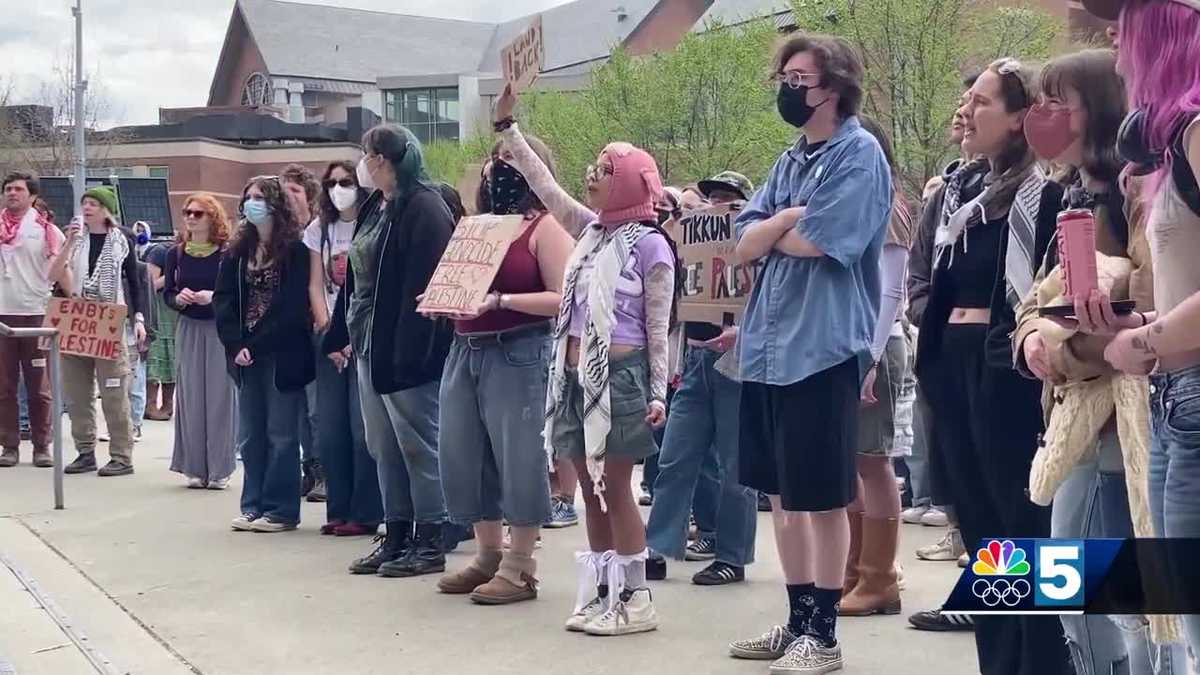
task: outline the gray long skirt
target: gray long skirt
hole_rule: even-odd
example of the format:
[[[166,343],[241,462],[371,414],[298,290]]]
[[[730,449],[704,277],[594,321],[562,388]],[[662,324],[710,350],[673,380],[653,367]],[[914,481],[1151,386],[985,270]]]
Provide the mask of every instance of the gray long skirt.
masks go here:
[[[176,403],[174,449],[171,470],[209,482],[230,477],[236,468],[235,451],[236,425],[237,414],[234,382],[227,372],[225,351],[219,339],[214,321],[197,320],[180,315],[177,326],[175,352],[177,360],[176,379]]]

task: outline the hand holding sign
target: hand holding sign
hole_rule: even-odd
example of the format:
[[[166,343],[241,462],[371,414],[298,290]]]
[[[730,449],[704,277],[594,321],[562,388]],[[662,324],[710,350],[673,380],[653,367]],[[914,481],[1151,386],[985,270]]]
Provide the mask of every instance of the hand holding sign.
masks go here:
[[[524,219],[521,215],[509,216],[481,215],[464,218],[456,228],[425,291],[418,299],[418,312],[427,316],[446,316],[452,318],[470,318],[479,315],[487,302],[488,293],[510,245],[522,230]]]

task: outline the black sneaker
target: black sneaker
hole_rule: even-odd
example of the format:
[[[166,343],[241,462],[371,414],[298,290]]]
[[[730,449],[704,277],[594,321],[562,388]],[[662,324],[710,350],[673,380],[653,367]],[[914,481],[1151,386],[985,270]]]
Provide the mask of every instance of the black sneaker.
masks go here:
[[[667,573],[667,562],[664,556],[653,554],[646,561],[645,569],[646,579],[649,581],[661,581],[666,579]]]
[[[64,473],[69,474],[78,474],[94,472],[97,470],[97,466],[94,454],[90,452],[85,453],[80,453],[76,459],[64,468]]]
[[[757,510],[760,512],[772,512],[772,509],[770,501],[765,493],[759,492],[757,498]]]
[[[938,610],[927,610],[916,613],[909,617],[910,624],[917,630],[940,632],[963,631],[974,631],[974,626],[973,618],[969,615],[951,614],[945,614]]]
[[[712,537],[699,537],[688,545],[685,552],[685,561],[700,561],[711,560],[715,558],[716,539]]]
[[[377,574],[384,577],[410,577],[445,572],[445,554],[442,541],[443,523],[433,524],[417,524],[416,529],[416,537],[412,545],[402,558],[380,565]]]
[[[731,565],[720,561],[715,561],[707,567],[693,576],[691,583],[702,586],[716,586],[745,581],[744,567]]]
[[[117,460],[110,460],[105,466],[99,469],[98,476],[103,477],[123,476],[134,474],[134,467],[130,464]]]
[[[407,553],[412,541],[412,523],[405,521],[394,521],[386,524],[386,534],[376,536],[373,542],[377,547],[367,556],[356,560],[350,565],[349,570],[351,574],[376,574],[381,566],[404,557]]]

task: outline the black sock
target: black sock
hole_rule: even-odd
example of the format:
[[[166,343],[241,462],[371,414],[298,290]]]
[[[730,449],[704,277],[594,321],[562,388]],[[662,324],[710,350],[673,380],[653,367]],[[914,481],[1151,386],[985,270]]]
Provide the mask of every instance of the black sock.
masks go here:
[[[797,637],[808,633],[808,625],[814,609],[814,592],[815,586],[812,582],[804,584],[790,584],[786,586],[789,599],[789,617],[787,623],[788,631]]]
[[[600,584],[597,588],[597,597],[601,599],[606,599],[609,593],[609,586],[606,584]]]
[[[837,644],[836,635],[836,621],[842,592],[842,588],[832,589],[814,588],[813,595],[815,604],[809,623],[807,634],[815,638],[826,647],[831,647]]]

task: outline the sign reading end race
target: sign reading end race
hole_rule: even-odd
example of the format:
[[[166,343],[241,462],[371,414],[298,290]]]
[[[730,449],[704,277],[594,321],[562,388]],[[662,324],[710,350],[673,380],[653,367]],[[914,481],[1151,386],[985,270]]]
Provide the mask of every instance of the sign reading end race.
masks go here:
[[[434,314],[471,313],[483,302],[512,242],[520,233],[524,219],[521,215],[500,216],[492,215],[481,215],[463,218],[456,227],[418,307],[418,312]]]
[[[110,360],[122,359],[122,342],[124,338],[124,324],[127,312],[126,306],[76,298],[52,298],[49,303],[43,326],[57,328],[61,353]]]
[[[729,323],[728,319],[740,317],[758,275],[760,261],[739,265],[734,251],[736,244],[733,225],[742,204],[719,205],[699,210],[685,212],[678,223],[675,238],[685,271],[685,281],[678,314],[682,321],[704,321],[720,325]]]
[[[501,50],[501,62],[504,79],[511,87],[513,94],[517,94],[529,88],[536,79],[542,68],[544,59],[544,47],[542,22],[540,14],[533,20],[532,24]]]

